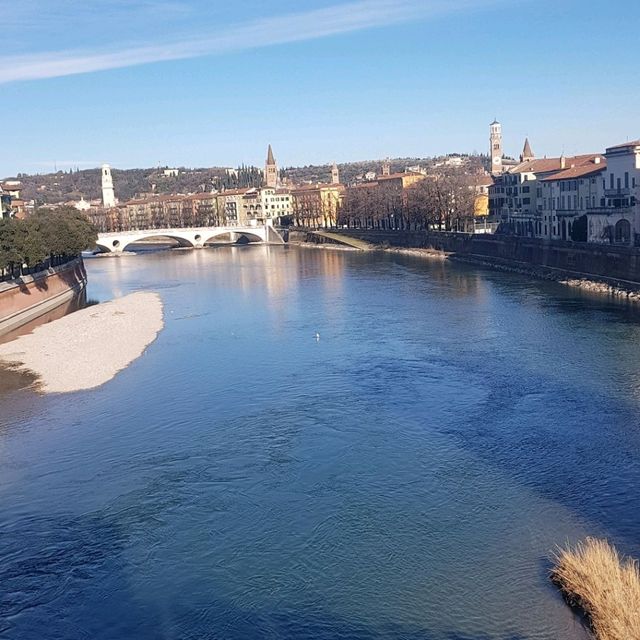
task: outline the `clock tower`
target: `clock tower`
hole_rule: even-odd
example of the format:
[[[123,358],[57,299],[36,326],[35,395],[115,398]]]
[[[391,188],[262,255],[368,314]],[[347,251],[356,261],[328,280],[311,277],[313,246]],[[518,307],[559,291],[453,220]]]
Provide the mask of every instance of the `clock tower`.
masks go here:
[[[500,123],[496,120],[490,125],[490,146],[491,168],[491,173],[494,175],[499,175],[503,173],[503,165],[502,158],[503,154],[502,139],[502,128]]]

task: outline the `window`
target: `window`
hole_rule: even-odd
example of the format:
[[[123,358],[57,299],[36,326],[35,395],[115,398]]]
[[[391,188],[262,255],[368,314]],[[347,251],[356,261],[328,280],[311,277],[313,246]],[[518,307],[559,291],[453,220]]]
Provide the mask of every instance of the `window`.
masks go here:
[[[628,189],[629,187],[629,173],[627,172],[625,172],[625,179],[624,177],[625,183],[625,189]]]
[[[613,173],[610,173],[610,189],[614,190],[614,177]]]

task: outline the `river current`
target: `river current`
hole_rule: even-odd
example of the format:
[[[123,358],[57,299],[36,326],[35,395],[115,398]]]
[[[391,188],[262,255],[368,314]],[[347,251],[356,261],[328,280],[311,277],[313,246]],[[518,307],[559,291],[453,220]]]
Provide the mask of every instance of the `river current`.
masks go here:
[[[0,639],[135,639],[584,640],[588,636],[581,620],[567,606],[548,579],[549,557],[557,545],[591,536],[606,536],[624,552],[640,556],[640,311],[601,297],[591,297],[560,284],[409,256],[288,247],[249,246],[146,253],[111,259],[87,260],[90,299],[103,301],[138,290],[159,291],[165,306],[165,328],[144,355],[109,383],[91,392],[44,396],[8,385],[0,397]]]

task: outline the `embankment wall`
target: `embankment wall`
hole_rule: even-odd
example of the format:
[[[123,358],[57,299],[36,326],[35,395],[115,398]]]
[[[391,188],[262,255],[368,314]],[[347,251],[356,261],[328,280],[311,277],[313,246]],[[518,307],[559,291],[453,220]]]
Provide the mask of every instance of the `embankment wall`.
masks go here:
[[[627,289],[640,290],[640,249],[631,247],[550,241],[537,239],[494,235],[408,231],[340,230],[341,234],[361,239],[381,247],[417,248],[443,252],[459,259],[500,267],[511,267],[538,275],[562,278],[582,277]]]
[[[67,302],[86,287],[86,273],[82,259],[78,258],[61,266],[52,268],[37,274],[26,276],[4,283],[0,283],[0,336],[16,329]]]

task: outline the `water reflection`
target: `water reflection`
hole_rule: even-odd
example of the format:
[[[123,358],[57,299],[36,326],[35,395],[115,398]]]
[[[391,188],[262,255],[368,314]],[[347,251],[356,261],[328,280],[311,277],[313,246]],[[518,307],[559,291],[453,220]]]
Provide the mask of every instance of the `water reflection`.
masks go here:
[[[102,300],[142,289],[159,290],[165,304],[166,327],[144,356],[101,389],[64,398],[33,398],[31,414],[18,425],[13,404],[0,413],[3,449],[0,470],[0,568],[8,637],[89,637],[370,638],[583,640],[588,634],[546,579],[546,558],[555,544],[589,535],[608,535],[626,551],[639,555],[640,409],[637,403],[638,322],[625,308],[589,299],[557,285],[470,267],[401,256],[258,246],[158,253],[87,261],[91,297]]]

